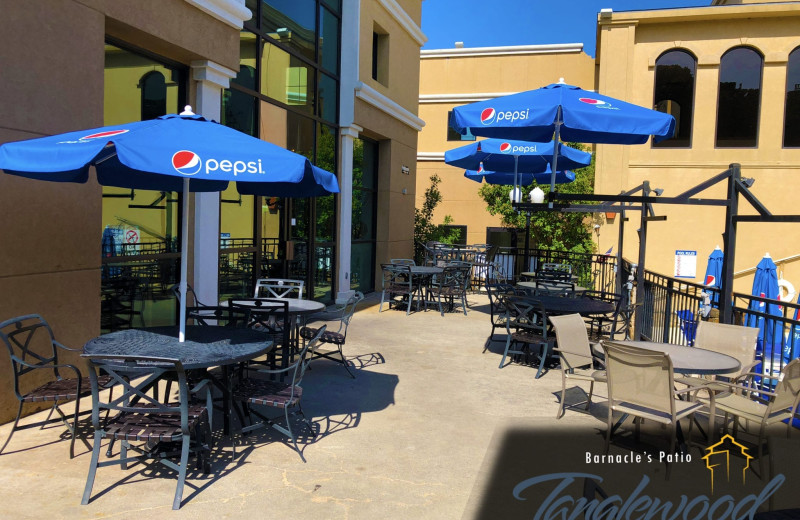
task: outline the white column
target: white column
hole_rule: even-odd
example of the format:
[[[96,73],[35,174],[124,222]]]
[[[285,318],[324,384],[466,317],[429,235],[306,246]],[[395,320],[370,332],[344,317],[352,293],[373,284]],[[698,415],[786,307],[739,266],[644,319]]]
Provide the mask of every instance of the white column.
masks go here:
[[[337,242],[337,288],[336,303],[344,303],[355,292],[350,289],[351,248],[352,228],[352,201],[353,171],[353,155],[354,141],[363,129],[355,124],[347,127],[340,127],[339,182],[340,190],[337,207],[338,219]]]
[[[352,189],[353,143],[363,129],[355,123],[355,93],[359,78],[360,8],[361,0],[343,0],[342,5],[341,51],[339,117],[340,133],[338,170],[340,191],[338,198],[337,259],[336,263],[337,277],[337,288],[336,303],[343,303],[353,294],[350,284],[352,221]]]
[[[220,226],[219,221],[220,195],[217,191],[208,193],[196,193],[194,197],[194,288],[199,300],[208,305],[215,305],[218,301],[219,240]],[[192,78],[195,82],[195,101],[194,112],[208,119],[220,121],[221,113],[222,90],[228,87],[230,79],[236,76],[237,72],[205,59],[191,62]]]

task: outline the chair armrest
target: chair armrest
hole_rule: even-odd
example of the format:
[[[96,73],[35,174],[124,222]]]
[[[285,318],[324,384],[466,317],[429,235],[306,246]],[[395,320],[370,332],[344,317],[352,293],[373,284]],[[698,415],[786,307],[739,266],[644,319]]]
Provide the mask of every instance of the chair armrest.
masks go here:
[[[68,347],[59,342],[55,340],[53,340],[53,344],[62,349],[73,352],[82,352],[84,350]]]
[[[766,390],[743,385],[716,380],[714,384],[720,384],[724,386],[728,387],[732,390],[740,390],[744,392],[753,392],[766,395],[774,397],[777,393]],[[765,379],[778,379],[776,378],[766,378],[761,374],[753,374],[759,376]]]

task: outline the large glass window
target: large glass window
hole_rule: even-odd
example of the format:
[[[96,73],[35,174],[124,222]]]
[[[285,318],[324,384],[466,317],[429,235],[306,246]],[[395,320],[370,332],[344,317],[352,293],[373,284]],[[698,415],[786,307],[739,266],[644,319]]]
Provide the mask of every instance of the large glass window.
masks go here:
[[[246,0],[246,5],[254,14],[241,33],[241,56],[239,73],[223,96],[223,122],[228,125],[305,156],[315,164],[335,173],[337,164],[338,108],[340,30],[340,2],[336,0]],[[252,207],[260,208],[252,221],[254,242],[257,253],[253,267],[255,277],[290,277],[305,279],[310,297],[330,302],[333,294],[336,220],[334,195],[312,199],[264,197],[253,199]],[[227,229],[229,219],[239,218],[232,213],[251,211],[243,205],[228,208],[221,218],[221,228]]]
[[[181,200],[177,193],[103,187],[101,230],[102,235],[101,284],[101,331],[107,332],[124,328],[176,324],[175,298],[170,289],[178,280],[180,256],[179,223]],[[104,125],[110,125],[148,119],[179,112],[185,101],[185,70],[108,43],[105,48],[104,93]]]
[[[726,52],[720,60],[716,147],[753,147],[757,146],[763,59],[760,53],[749,47],[737,47]]]
[[[219,297],[221,301],[234,297],[249,297],[253,294],[256,253],[256,245],[254,237],[255,221],[255,196],[242,196],[237,192],[235,183],[230,183],[227,189],[221,194],[220,215],[220,251],[219,274]]]
[[[785,108],[784,139],[783,147],[800,147],[800,47],[797,47],[789,56],[787,67],[787,78]]]
[[[449,124],[452,118],[453,111],[448,111],[447,120],[447,141],[474,141],[477,139],[468,129],[466,134],[461,134],[453,129]]]
[[[378,142],[362,138],[354,140],[353,165],[352,237],[351,254],[351,270],[350,289],[364,292],[374,290],[376,237],[376,221],[378,174]]]
[[[654,98],[654,109],[673,115],[676,120],[676,129],[674,137],[653,145],[657,147],[691,147],[691,137],[693,114],[694,89],[696,69],[696,58],[684,50],[672,50],[664,53],[656,60]]]

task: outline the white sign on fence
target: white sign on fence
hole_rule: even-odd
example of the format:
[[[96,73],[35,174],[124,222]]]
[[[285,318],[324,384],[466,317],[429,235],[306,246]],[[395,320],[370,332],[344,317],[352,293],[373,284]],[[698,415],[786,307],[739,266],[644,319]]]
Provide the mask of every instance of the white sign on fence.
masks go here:
[[[675,250],[675,262],[674,277],[679,278],[695,278],[697,270],[697,250]]]

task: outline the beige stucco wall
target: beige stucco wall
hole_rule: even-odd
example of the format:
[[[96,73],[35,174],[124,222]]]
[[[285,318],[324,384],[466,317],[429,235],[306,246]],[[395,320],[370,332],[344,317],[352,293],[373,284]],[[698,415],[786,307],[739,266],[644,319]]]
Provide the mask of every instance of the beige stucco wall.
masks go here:
[[[469,141],[447,141],[447,113],[456,106],[476,100],[457,102],[445,97],[455,95],[506,94],[535,89],[563,79],[568,83],[592,90],[594,83],[594,60],[583,52],[542,51],[508,55],[509,49],[498,48],[494,51],[478,56],[423,57],[420,66],[420,117],[426,121],[426,126],[420,134],[419,153],[441,154],[446,151],[469,143]],[[421,160],[418,156],[416,184],[416,206],[421,208],[425,191],[430,185],[430,175],[437,174],[441,179],[440,190],[444,198],[434,213],[434,222],[441,223],[446,215],[453,217],[453,225],[467,225],[467,243],[486,243],[486,228],[501,226],[499,217],[489,215],[484,202],[478,195],[480,185],[463,177],[464,170],[445,165],[441,156],[434,160]],[[431,99],[430,96],[440,96],[446,99]],[[448,53],[446,49],[436,53]]]
[[[378,204],[377,209],[376,273],[375,286],[380,289],[381,272],[379,265],[393,258],[410,258],[413,254],[413,215],[416,172],[415,164],[416,160],[418,131],[408,122],[357,96],[355,103],[355,124],[363,128],[361,135],[379,142]],[[383,2],[372,0],[361,3],[359,70],[359,81],[402,109],[405,115],[416,119],[418,108],[420,63],[419,54],[420,44],[400,21],[388,11]],[[372,35],[376,24],[388,34],[389,43],[387,81],[383,83],[372,79]],[[421,0],[402,0],[397,2],[418,30],[421,19]],[[404,166],[410,170],[408,174],[401,173]]]
[[[104,44],[106,34],[188,65],[194,59],[210,59],[228,68],[238,68],[238,31],[180,0],[148,0],[140,2],[105,2],[97,0],[43,0],[36,2],[4,2],[0,19],[0,68],[4,77],[0,84],[0,143],[37,137],[103,125],[103,90]],[[0,230],[0,321],[26,313],[39,313],[49,321],[61,342],[76,348],[100,333],[100,289],[101,187],[93,180],[84,185],[40,182],[2,174],[0,178],[0,204],[4,212]],[[16,410],[8,358],[0,355],[0,423],[11,419]],[[68,356],[65,361],[76,361]]]
[[[757,179],[751,191],[775,214],[798,214],[795,191],[800,185],[800,149],[782,149],[786,81],[786,63],[790,52],[800,46],[800,3],[788,4],[733,6],[615,14],[599,22],[598,82],[601,93],[644,106],[653,106],[654,62],[663,52],[678,47],[688,50],[698,57],[691,148],[653,148],[650,144],[634,146],[599,145],[597,153],[596,193],[612,194],[650,180],[652,186],[665,189],[664,196],[674,196],[726,169],[730,163],[741,163],[743,176]],[[716,113],[720,58],[728,49],[740,45],[752,46],[764,55],[758,148],[715,148]],[[724,226],[724,209],[705,206],[677,206],[657,205],[657,214],[667,216],[667,222],[654,222],[649,225],[646,264],[648,269],[668,275],[673,274],[675,249],[697,250],[698,255],[698,283],[703,277],[708,256],[716,245],[721,245]],[[735,270],[741,271],[755,266],[767,251],[776,260],[800,254],[800,227],[796,224],[769,224],[741,223],[738,230]],[[626,230],[624,255],[635,261],[638,254],[638,215],[634,215]],[[800,259],[779,263],[779,274],[800,289]],[[600,251],[617,244],[617,218],[614,224],[603,224],[600,234]],[[752,272],[736,276],[734,290],[749,293],[752,283]],[[724,183],[698,196],[720,198],[726,195]],[[748,203],[740,198],[741,214],[753,214]]]

